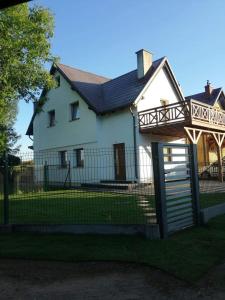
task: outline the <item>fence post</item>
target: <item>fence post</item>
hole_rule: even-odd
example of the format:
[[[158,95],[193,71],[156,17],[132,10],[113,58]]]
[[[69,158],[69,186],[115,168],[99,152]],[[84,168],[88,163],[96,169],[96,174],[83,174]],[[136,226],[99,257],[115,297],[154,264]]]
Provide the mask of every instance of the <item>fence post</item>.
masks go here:
[[[197,153],[197,145],[192,143],[190,144],[191,158],[191,186],[192,184],[193,206],[195,219],[195,223],[198,225],[199,225],[201,221],[200,214],[200,208],[199,189],[198,168]]]
[[[48,172],[48,168],[47,161],[45,161],[44,170],[44,191],[48,191],[49,176]]]
[[[4,217],[4,223],[5,225],[9,224],[9,184],[8,167],[8,153],[6,152],[4,152],[4,176],[3,174],[4,180],[4,204],[3,202],[4,210],[4,214],[3,219]]]
[[[69,160],[68,165],[69,163],[68,169],[69,167],[68,173],[69,171],[69,188],[71,188],[71,163]]]
[[[153,166],[154,182],[155,194],[156,210],[157,220],[159,224],[161,238],[167,238],[168,236],[167,214],[166,213],[166,204],[165,183],[164,165],[163,148],[163,144],[158,142],[152,142],[152,154]]]

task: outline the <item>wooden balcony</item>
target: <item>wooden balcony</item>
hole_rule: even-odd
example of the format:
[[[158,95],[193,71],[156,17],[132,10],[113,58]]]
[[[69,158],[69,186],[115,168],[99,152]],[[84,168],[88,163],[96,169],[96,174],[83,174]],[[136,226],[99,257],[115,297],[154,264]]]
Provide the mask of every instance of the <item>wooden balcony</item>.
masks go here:
[[[186,126],[196,128],[216,131],[225,133],[225,111],[220,109],[215,108],[211,106],[194,100],[191,100],[158,107],[139,112],[138,116],[139,122],[139,126],[140,132],[145,133],[151,133],[161,135],[165,135],[179,137],[184,137],[184,127]]]

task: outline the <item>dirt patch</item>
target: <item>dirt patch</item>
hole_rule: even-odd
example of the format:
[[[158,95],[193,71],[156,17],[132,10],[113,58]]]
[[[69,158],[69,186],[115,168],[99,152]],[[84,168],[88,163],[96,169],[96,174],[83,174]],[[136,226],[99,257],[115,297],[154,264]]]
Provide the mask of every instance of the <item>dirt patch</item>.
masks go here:
[[[89,262],[79,263],[57,262],[30,261],[20,260],[0,260],[0,299],[15,299],[19,300],[34,299],[39,300],[46,299],[64,299],[68,300],[73,299],[102,299],[106,300],[111,299],[123,300],[146,299],[183,299],[225,299],[225,289],[223,285],[225,273],[225,264],[206,276],[200,283],[193,287],[159,270],[136,264],[104,262]],[[213,281],[216,275],[216,283]],[[217,284],[221,281],[221,285]]]

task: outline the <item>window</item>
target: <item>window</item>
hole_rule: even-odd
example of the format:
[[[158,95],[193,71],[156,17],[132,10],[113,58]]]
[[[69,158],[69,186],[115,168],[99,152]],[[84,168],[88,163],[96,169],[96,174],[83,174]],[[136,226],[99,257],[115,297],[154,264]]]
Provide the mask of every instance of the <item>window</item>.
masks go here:
[[[56,82],[56,88],[60,86],[60,76],[56,76],[55,78]]]
[[[49,117],[48,122],[49,127],[51,127],[55,126],[55,110],[52,110],[48,112],[48,119]]]
[[[62,168],[68,167],[67,166],[67,151],[59,151],[60,166]]]
[[[73,120],[75,120],[79,119],[79,103],[77,102],[73,103],[70,104],[71,122]]]
[[[165,106],[169,104],[169,101],[164,99],[161,99],[160,102],[162,106]]]
[[[171,162],[172,160],[172,148],[170,147],[164,147],[163,150],[164,158],[164,162]]]
[[[75,157],[76,165],[74,166],[79,167],[83,168],[84,166],[84,149],[82,148],[78,149],[75,149],[74,151],[75,153]]]
[[[160,121],[164,123],[165,122],[169,121],[170,117],[170,113],[168,107],[167,109],[166,107],[169,103],[169,101],[164,99],[161,99],[160,102],[162,107],[165,107],[165,108],[162,108],[160,112]]]

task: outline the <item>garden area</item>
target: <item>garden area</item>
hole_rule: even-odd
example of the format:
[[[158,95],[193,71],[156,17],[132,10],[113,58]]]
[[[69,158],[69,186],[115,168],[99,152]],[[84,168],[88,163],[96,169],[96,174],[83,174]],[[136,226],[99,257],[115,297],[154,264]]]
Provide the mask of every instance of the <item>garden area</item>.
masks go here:
[[[35,224],[144,224],[155,221],[155,205],[154,196],[140,195],[135,194],[104,192],[100,192],[76,190],[59,190],[55,191],[41,192],[37,193],[17,194],[10,195],[9,206],[9,222],[15,224],[26,224],[30,223]],[[2,202],[0,206],[3,211],[3,198],[1,198]]]
[[[66,190],[61,190],[44,192],[24,193],[13,194],[9,196],[9,223],[14,224],[101,224],[144,224],[156,222],[155,211],[155,200],[154,195],[127,193],[121,193],[97,191],[73,190],[70,189]],[[200,193],[200,201],[201,209],[225,202],[225,193]],[[1,194],[0,207],[1,216],[3,216],[3,197]]]
[[[223,215],[210,221],[207,226],[198,227],[185,230],[172,236],[166,240],[147,240],[141,237],[117,236],[105,236],[61,234],[34,234],[22,233],[0,234],[0,258],[13,258],[39,260],[48,260],[74,262],[85,261],[107,261],[134,262],[157,268],[169,273],[183,280],[193,283],[200,278],[213,267],[221,263],[225,260],[225,253],[223,250],[225,247],[225,216]]]

